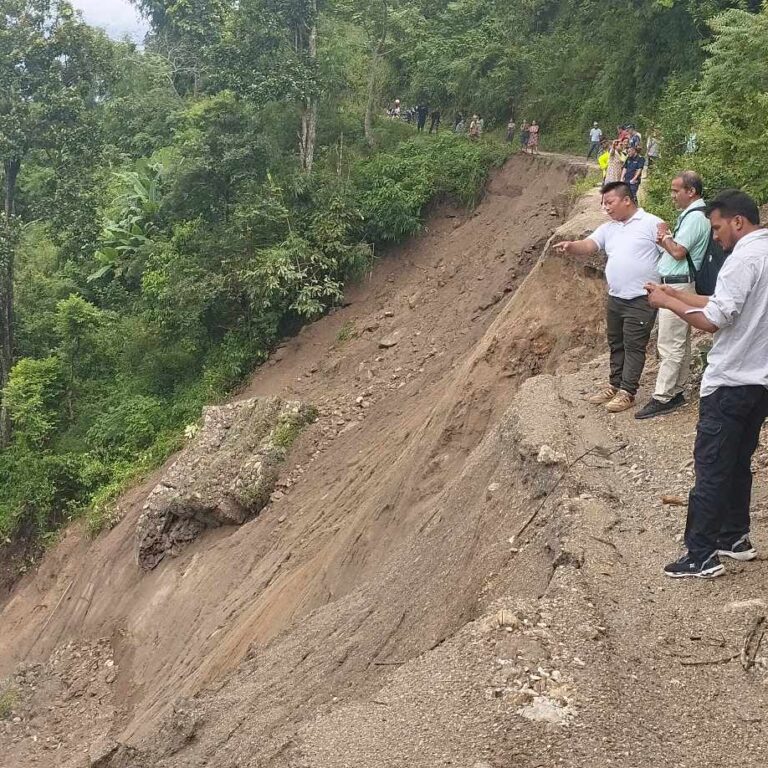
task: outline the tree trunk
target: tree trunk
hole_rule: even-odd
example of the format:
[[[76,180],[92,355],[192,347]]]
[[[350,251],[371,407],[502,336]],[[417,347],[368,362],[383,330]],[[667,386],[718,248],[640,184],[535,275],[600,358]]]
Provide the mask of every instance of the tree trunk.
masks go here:
[[[317,100],[313,97],[309,97],[305,102],[302,117],[300,144],[300,159],[302,170],[307,173],[311,172],[313,164],[316,139],[317,117]]]
[[[316,140],[317,122],[317,96],[313,94],[305,99],[302,112],[299,151],[301,167],[305,173],[310,173],[313,165]],[[306,43],[300,42],[298,46],[306,47],[306,54],[314,67],[317,57],[317,2],[313,0],[310,7],[311,17],[308,21]]]
[[[383,7],[384,13],[380,36],[378,42],[373,48],[367,90],[367,101],[364,122],[364,134],[367,142],[371,147],[375,143],[372,130],[373,122],[373,116],[376,100],[376,83],[380,64],[384,54],[388,30],[388,3],[385,2]]]
[[[384,44],[384,38],[382,38],[373,52],[372,56],[367,89],[367,101],[364,122],[364,133],[367,143],[373,147],[374,141],[372,128],[373,124],[373,116],[376,100],[376,83],[379,66],[382,56]]]
[[[13,281],[15,246],[13,219],[15,208],[16,185],[21,163],[15,159],[5,162],[5,192],[4,215],[0,224],[0,448],[6,447],[10,441],[11,427],[5,400],[2,393],[8,381],[13,360]]]

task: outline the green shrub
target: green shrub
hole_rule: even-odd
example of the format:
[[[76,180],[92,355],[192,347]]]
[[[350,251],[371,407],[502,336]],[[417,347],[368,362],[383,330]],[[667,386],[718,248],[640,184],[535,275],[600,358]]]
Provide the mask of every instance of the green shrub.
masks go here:
[[[63,364],[58,357],[50,357],[42,360],[23,358],[12,369],[8,384],[5,390],[4,397],[14,428],[14,443],[26,450],[42,447],[48,442],[59,424],[61,413],[61,398],[65,388]]]
[[[87,444],[96,455],[105,458],[135,458],[153,444],[158,434],[165,426],[164,407],[159,400],[143,395],[136,395],[121,398],[119,402],[105,409],[87,433]]]

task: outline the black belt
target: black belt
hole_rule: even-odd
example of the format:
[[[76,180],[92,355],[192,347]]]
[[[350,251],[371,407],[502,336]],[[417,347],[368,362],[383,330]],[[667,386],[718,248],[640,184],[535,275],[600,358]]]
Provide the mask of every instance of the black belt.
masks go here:
[[[688,284],[693,282],[689,275],[672,275],[674,276],[661,277],[661,284]]]

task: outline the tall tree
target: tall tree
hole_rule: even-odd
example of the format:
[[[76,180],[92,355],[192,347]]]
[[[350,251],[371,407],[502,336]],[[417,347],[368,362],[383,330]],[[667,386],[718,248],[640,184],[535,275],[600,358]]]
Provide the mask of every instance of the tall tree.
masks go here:
[[[216,84],[229,89],[259,106],[271,102],[295,103],[299,108],[298,153],[301,166],[306,173],[313,167],[317,130],[318,96],[318,23],[319,8],[317,0],[241,0],[226,26],[220,44],[211,52],[219,68]]]
[[[237,4],[234,0],[130,0],[150,22],[154,33],[149,40],[149,47],[166,58],[174,74],[174,81],[180,95],[189,92],[197,95],[204,86],[210,48],[219,40],[229,13]]]
[[[0,156],[4,177],[4,202],[0,227],[0,373],[0,392],[5,388],[13,361],[14,338],[13,327],[13,285],[15,250],[15,219],[18,182],[24,160],[33,151],[51,152],[66,142],[71,129],[79,123],[83,111],[96,106],[105,83],[102,70],[104,39],[80,20],[66,0],[0,0]],[[0,405],[0,447],[7,445],[10,435],[10,425],[5,405]]]
[[[384,58],[390,24],[390,14],[393,0],[376,0],[370,3],[363,3],[355,15],[355,20],[362,25],[366,31],[369,43],[370,53],[370,59],[364,119],[364,131],[366,140],[369,145],[373,145],[373,118],[376,102],[376,88],[381,64]]]
[[[301,122],[299,134],[299,158],[302,169],[306,172],[311,172],[313,165],[317,131],[317,121],[318,103],[316,82],[318,42],[317,35],[318,13],[318,0],[267,0],[267,6],[283,19],[287,27],[286,31],[296,59],[306,72],[301,95]]]

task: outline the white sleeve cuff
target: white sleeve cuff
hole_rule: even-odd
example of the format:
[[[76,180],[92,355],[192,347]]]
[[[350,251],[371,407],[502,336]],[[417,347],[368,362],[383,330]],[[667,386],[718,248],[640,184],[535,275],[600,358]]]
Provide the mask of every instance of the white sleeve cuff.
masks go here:
[[[730,319],[714,301],[710,299],[703,311],[705,316],[711,323],[719,328],[723,328],[729,326],[731,323]]]

